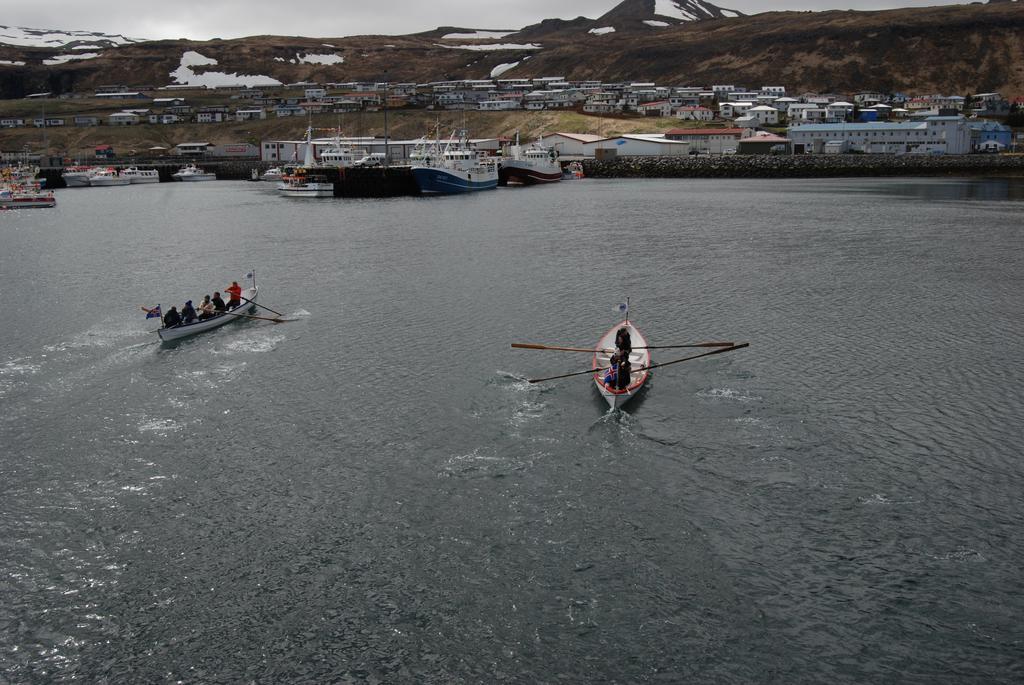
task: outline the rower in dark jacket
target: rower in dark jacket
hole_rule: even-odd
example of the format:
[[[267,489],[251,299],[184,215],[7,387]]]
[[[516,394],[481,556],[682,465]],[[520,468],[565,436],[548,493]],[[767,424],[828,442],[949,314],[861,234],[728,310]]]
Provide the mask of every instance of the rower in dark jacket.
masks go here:
[[[628,328],[624,326],[618,330],[616,335],[615,344],[619,351],[627,355],[631,352],[631,340]]]
[[[628,355],[624,354],[621,358],[619,365],[617,377],[617,389],[621,390],[625,390],[631,382],[631,364]]]
[[[212,302],[214,306],[215,312],[219,313],[227,310],[227,306],[221,296],[220,292],[215,292],[213,297]]]
[[[196,320],[197,314],[191,300],[188,300],[183,307],[181,313],[182,323],[187,324],[191,323]]]
[[[168,328],[179,325],[181,322],[181,317],[175,306],[172,306],[168,312],[164,316],[164,326]]]

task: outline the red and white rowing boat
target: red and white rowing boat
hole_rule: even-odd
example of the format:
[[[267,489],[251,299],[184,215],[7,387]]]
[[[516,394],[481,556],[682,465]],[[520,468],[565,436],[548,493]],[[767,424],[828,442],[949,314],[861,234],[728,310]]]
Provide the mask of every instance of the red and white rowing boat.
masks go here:
[[[636,326],[627,319],[612,328],[600,338],[596,345],[593,357],[594,381],[599,391],[613,410],[620,407],[637,394],[648,378],[651,356],[647,340]],[[616,333],[624,326],[630,335],[632,349],[629,355],[631,367],[630,379],[624,389],[610,387],[604,382],[605,370],[609,368],[611,355],[615,352]]]

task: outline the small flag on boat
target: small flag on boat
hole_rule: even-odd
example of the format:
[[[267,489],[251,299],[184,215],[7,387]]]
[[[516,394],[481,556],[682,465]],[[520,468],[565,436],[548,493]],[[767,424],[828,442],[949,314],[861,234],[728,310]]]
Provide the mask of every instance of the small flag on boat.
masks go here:
[[[624,314],[628,312],[628,304],[626,303],[621,303],[617,305],[616,310],[617,311],[623,314]]]
[[[146,311],[146,319],[153,318],[159,318],[162,316],[161,311],[161,307],[158,303],[157,307],[151,308],[142,307],[143,310]]]
[[[254,274],[252,273],[254,272],[248,272],[245,277],[248,279],[252,279]]]

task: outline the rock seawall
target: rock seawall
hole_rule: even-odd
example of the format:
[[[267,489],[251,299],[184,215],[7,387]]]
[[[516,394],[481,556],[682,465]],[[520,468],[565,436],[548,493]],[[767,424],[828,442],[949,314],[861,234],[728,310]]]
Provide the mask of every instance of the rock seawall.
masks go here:
[[[871,176],[982,175],[1024,175],[1024,155],[975,154],[971,155],[901,155],[820,154],[816,155],[745,155],[666,157],[625,157],[608,160],[584,160],[584,176],[595,178],[803,178]]]

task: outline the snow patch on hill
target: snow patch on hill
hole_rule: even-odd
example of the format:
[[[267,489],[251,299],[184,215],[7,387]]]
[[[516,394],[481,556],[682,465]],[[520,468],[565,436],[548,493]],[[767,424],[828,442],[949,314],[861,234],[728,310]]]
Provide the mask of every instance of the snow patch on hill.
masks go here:
[[[20,66],[24,66],[26,63],[23,61],[18,61],[0,60],[0,65]]]
[[[213,71],[206,71],[202,73],[196,73],[192,68],[198,66],[210,66],[219,64],[216,59],[206,57],[195,51],[186,51],[182,56],[178,69],[170,72],[170,76],[177,84],[182,85],[214,87],[233,86],[256,86],[283,85],[280,81],[267,76],[259,75],[242,75]]]
[[[326,65],[343,63],[345,59],[341,56],[336,54],[304,54],[296,53],[296,58],[291,63],[310,64],[317,64]]]
[[[135,39],[126,37],[119,34],[115,35],[83,31],[66,31],[51,29],[38,29],[0,25],[0,44],[4,44],[22,47],[36,47],[63,48],[73,43],[88,42],[100,43],[107,47],[142,42],[142,39]]]
[[[490,74],[490,78],[495,78],[516,67],[521,62],[517,62],[500,64],[496,66],[491,70]]]
[[[615,27],[611,26],[595,28],[589,30],[588,33],[598,35],[602,35],[615,32]]]
[[[643,20],[643,23],[649,26],[656,27],[666,27],[670,25],[667,22],[655,20]]]
[[[42,61],[44,65],[52,66],[67,63],[71,61],[92,59],[98,57],[101,53],[82,53],[80,54],[72,54],[58,55]]]
[[[692,21],[698,18],[691,13],[683,9],[680,4],[672,0],[655,0],[655,15],[669,17],[679,19],[685,21]]]
[[[507,50],[534,50],[542,48],[540,44],[531,43],[529,44],[494,44],[472,45],[454,45],[434,44],[438,47],[453,49],[460,49],[482,51]]]
[[[469,33],[452,33],[442,36],[442,39],[450,40],[473,39],[501,39],[516,32],[514,31],[496,31],[479,30]]]

